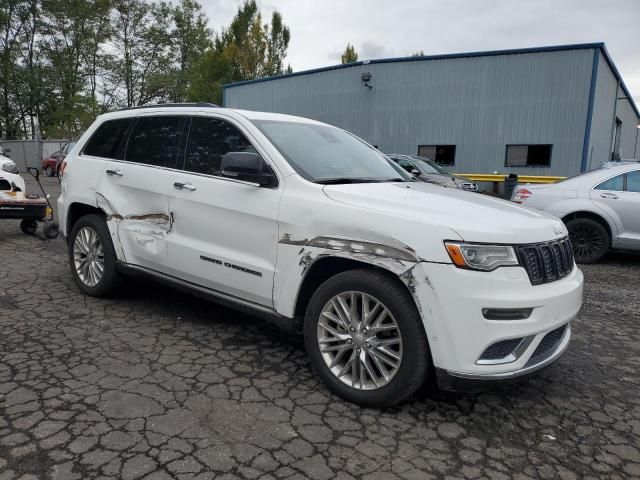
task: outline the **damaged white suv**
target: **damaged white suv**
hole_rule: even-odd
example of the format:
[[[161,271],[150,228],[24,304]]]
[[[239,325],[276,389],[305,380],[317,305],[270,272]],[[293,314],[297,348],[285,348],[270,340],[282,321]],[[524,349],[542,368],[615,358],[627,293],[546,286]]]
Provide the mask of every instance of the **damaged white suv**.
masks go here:
[[[58,202],[62,231],[67,235],[72,275],[80,289],[91,296],[107,296],[121,281],[121,273],[142,273],[261,315],[292,331],[302,332],[312,367],[335,393],[360,405],[386,406],[406,398],[433,375],[442,388],[454,388],[471,380],[497,381],[522,376],[552,363],[566,350],[571,334],[570,323],[581,307],[583,275],[575,265],[565,226],[554,217],[493,198],[416,181],[371,146],[346,131],[311,120],[284,115],[224,109],[210,105],[184,104],[121,111],[100,116],[73,148],[63,165],[62,192]]]

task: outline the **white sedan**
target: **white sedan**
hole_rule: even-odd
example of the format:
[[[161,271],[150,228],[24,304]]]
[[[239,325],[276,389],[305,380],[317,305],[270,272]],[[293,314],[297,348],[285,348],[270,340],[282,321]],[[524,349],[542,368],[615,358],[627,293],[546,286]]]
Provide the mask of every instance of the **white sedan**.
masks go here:
[[[2,149],[0,149],[0,191],[5,192],[25,192],[25,183],[23,178],[19,175],[19,171],[15,163],[11,159],[4,155]]]
[[[633,250],[640,251],[640,162],[621,164],[606,164],[601,168],[576,176],[555,184],[545,185],[518,185],[514,190],[511,200],[520,204],[550,213],[562,219],[568,228],[577,263],[593,263],[602,258],[609,249]]]

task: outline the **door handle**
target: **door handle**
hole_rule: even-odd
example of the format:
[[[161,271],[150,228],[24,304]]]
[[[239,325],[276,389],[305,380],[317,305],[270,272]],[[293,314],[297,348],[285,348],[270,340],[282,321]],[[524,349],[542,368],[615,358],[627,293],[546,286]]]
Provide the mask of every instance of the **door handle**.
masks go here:
[[[107,175],[112,176],[117,176],[121,177],[124,175],[120,170],[108,169],[107,168],[106,173]]]
[[[614,194],[610,193],[603,193],[599,196],[601,196],[601,198],[610,199],[618,199],[618,196]]]
[[[181,190],[195,191],[196,187],[188,183],[176,182],[173,184],[174,188]]]

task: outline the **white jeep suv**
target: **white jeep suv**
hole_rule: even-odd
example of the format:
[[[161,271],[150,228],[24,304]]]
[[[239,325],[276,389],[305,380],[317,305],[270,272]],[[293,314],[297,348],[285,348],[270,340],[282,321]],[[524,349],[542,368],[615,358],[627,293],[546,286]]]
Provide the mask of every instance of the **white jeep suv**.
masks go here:
[[[407,397],[433,374],[442,388],[457,388],[459,383],[510,379],[533,372],[555,361],[565,351],[571,335],[570,323],[581,307],[583,275],[575,265],[565,226],[556,218],[501,200],[416,181],[371,146],[346,131],[313,120],[277,114],[224,109],[204,104],[182,104],[125,110],[100,116],[73,148],[63,165],[62,192],[58,202],[62,232],[67,236],[72,275],[80,290],[91,296],[107,296],[122,282],[121,273],[140,273],[256,313],[292,331],[303,333],[312,367],[333,391],[347,400],[368,406],[390,405]]]

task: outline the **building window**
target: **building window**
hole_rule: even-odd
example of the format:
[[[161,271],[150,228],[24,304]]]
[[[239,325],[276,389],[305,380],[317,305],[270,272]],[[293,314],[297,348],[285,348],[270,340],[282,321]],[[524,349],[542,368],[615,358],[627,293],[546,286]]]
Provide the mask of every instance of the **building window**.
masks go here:
[[[455,166],[455,157],[456,145],[420,145],[418,148],[418,156],[429,158],[437,163],[437,164],[445,166]]]
[[[548,167],[551,163],[552,145],[506,145],[506,155],[505,166],[510,167],[524,167],[535,166]]]

